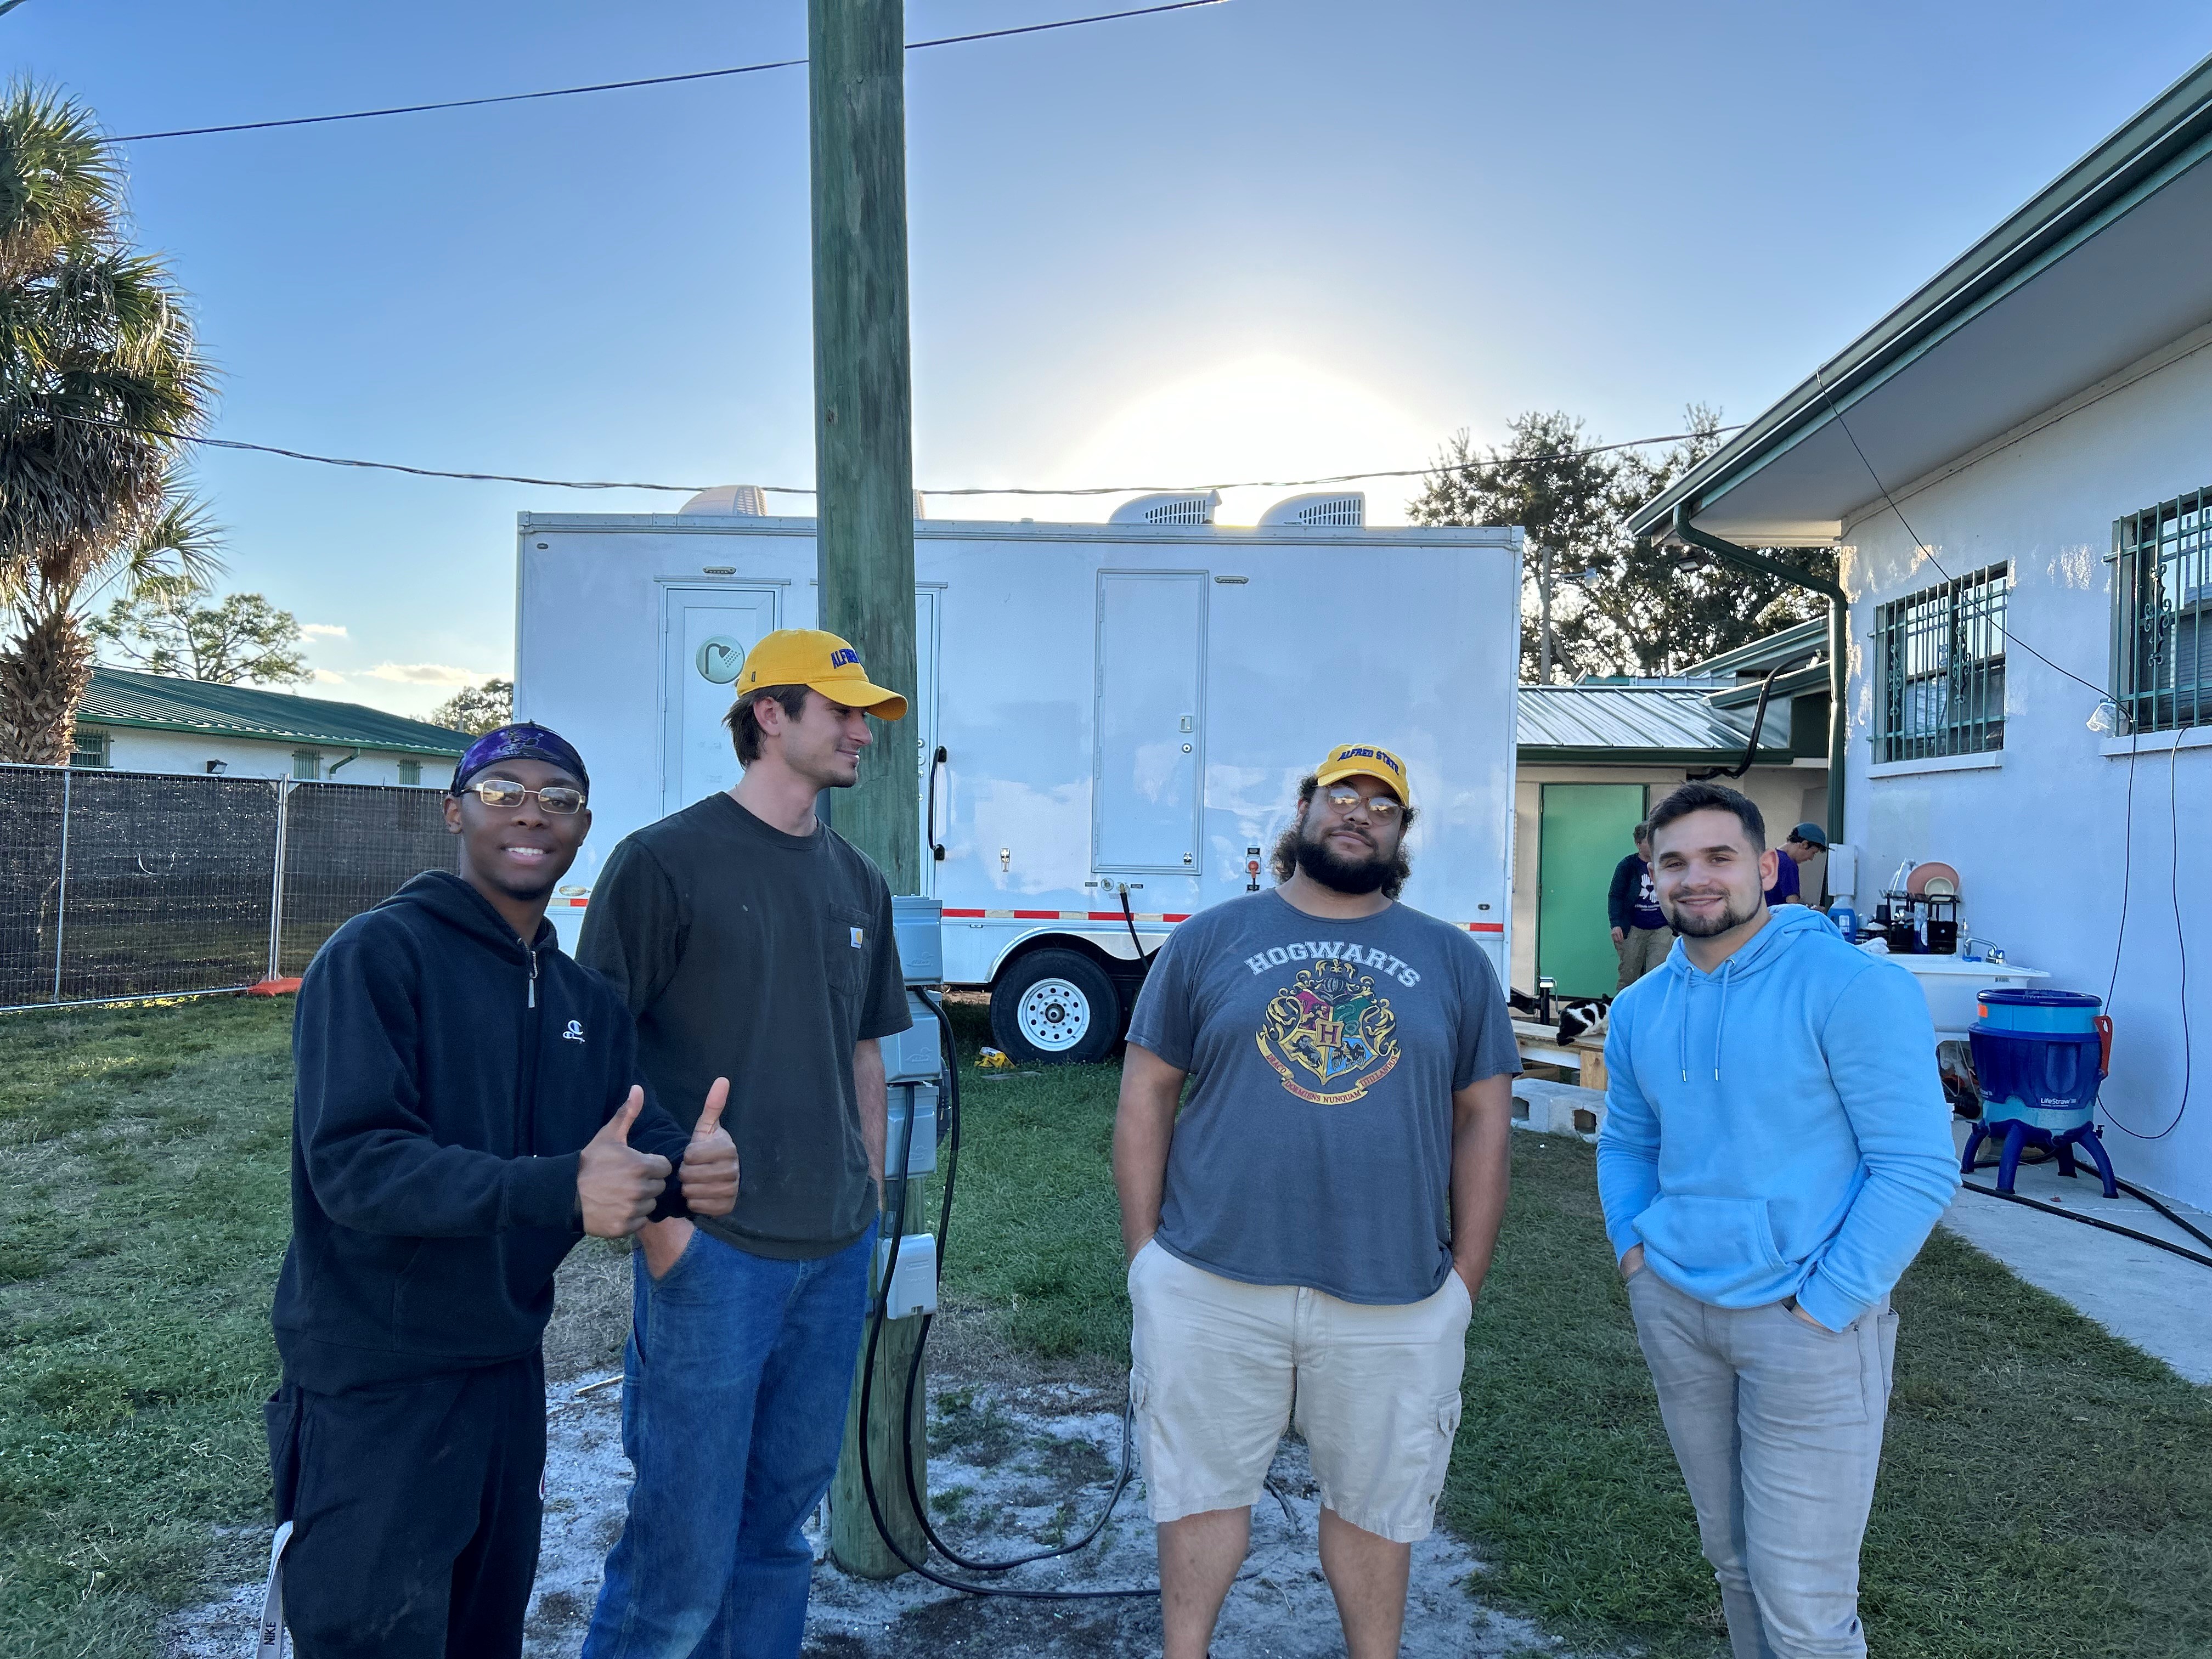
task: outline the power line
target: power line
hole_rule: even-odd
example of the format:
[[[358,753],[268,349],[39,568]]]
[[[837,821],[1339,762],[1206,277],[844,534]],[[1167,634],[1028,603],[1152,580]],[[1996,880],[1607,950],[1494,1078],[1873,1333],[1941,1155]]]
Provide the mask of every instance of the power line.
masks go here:
[[[1741,428],[1721,426],[1709,434],[1678,433],[1526,456],[1496,456],[1485,459],[1418,468],[1346,473],[1301,479],[1241,481],[1188,485],[1133,484],[1069,487],[980,486],[920,490],[923,495],[948,497],[1001,495],[1080,497],[1141,493],[1200,493],[1208,490],[1302,488],[1380,479],[1418,477],[1492,466],[1519,466],[1682,441]],[[416,477],[477,482],[499,482],[584,490],[634,489],[690,495],[714,486],[651,482],[580,480],[422,467],[392,462],[326,455],[264,444],[201,436],[76,416],[63,416],[63,419],[197,447],[264,454],[337,467],[392,471]],[[817,493],[811,487],[762,485],[763,492],[807,495]]]
[[[336,123],[543,100],[738,76],[804,65],[809,60],[802,57],[699,71],[685,72],[599,83],[296,118],[289,118],[117,136],[108,142],[124,143]],[[908,42],[908,51],[1023,35],[1226,3],[1228,0],[1170,0],[1167,3],[1115,12]]]

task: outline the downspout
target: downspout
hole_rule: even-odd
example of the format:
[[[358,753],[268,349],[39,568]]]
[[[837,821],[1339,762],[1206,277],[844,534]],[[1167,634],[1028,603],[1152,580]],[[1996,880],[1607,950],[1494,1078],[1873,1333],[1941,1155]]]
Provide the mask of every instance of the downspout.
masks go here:
[[[328,769],[325,778],[334,778],[337,771],[361,758],[362,751],[361,748],[356,746],[346,757],[333,763]]]
[[[1842,587],[1695,528],[1691,522],[1692,506],[1686,501],[1675,506],[1671,533],[1678,540],[1706,550],[1728,563],[1748,571],[1776,576],[1796,586],[1822,595],[1828,602],[1828,647],[1830,658],[1831,717],[1828,748],[1829,799],[1827,831],[1832,844],[1844,841],[1847,650],[1849,637],[1849,598]]]

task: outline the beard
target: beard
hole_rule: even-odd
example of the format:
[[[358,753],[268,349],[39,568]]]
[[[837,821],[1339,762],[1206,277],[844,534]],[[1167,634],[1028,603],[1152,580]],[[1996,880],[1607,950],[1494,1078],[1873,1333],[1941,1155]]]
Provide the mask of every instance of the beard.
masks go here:
[[[1345,859],[1320,840],[1300,838],[1294,853],[1297,865],[1310,878],[1336,891],[1351,895],[1365,895],[1380,890],[1392,875],[1391,864],[1376,852],[1359,860]]]
[[[1757,902],[1748,909],[1739,909],[1732,898],[1717,916],[1705,919],[1686,915],[1678,915],[1674,907],[1662,903],[1661,908],[1669,924],[1678,934],[1689,938],[1707,938],[1719,935],[1749,922],[1758,913]]]
[[[1294,866],[1320,884],[1348,895],[1363,895],[1381,891],[1386,897],[1395,899],[1410,875],[1410,864],[1401,844],[1387,856],[1376,848],[1363,857],[1348,858],[1337,854],[1308,825],[1294,824],[1284,831],[1275,848],[1273,862],[1278,880],[1287,880]]]

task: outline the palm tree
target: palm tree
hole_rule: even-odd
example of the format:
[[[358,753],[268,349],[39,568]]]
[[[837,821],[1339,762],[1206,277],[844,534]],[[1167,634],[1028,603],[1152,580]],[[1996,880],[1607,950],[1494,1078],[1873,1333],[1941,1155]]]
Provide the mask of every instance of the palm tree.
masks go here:
[[[213,372],[198,354],[184,296],[161,261],[129,246],[119,162],[87,108],[58,94],[19,82],[0,97],[0,603],[11,632],[0,645],[0,760],[62,765],[71,749],[76,712],[90,682],[93,651],[85,625],[87,601],[109,582],[174,572],[205,575],[213,556],[204,538],[164,524],[177,459],[210,411]]]

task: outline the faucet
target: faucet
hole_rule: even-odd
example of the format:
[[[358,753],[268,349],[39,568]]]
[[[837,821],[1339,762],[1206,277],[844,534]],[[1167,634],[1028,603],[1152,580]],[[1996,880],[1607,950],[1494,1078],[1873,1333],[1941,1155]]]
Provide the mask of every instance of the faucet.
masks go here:
[[[1992,941],[1969,934],[1961,939],[1958,951],[1962,958],[1975,959],[1973,953],[1977,946],[1984,947],[1980,959],[1994,964],[2003,964],[2006,959],[2003,949]]]

